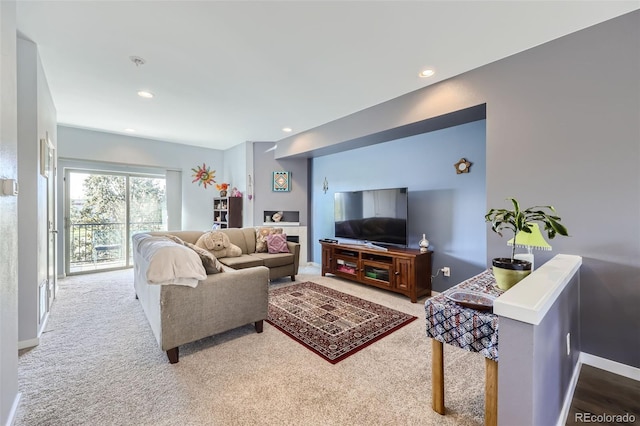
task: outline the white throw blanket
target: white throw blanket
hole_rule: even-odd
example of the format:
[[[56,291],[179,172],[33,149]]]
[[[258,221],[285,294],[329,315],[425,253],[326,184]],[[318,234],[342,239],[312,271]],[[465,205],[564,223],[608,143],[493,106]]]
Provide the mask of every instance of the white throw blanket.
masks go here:
[[[149,284],[172,284],[196,287],[199,280],[203,280],[207,277],[205,269],[199,256],[195,251],[183,245],[178,244],[165,237],[146,234],[136,234],[132,237],[134,249],[134,262],[137,272],[144,272],[143,276]]]

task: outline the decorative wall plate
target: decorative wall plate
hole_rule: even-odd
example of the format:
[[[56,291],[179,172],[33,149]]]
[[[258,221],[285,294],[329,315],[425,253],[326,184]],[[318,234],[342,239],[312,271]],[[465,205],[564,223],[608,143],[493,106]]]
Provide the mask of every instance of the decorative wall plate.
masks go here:
[[[464,158],[461,158],[458,162],[454,164],[455,169],[457,174],[465,173],[469,173],[469,170],[472,164],[472,163],[468,161]]]

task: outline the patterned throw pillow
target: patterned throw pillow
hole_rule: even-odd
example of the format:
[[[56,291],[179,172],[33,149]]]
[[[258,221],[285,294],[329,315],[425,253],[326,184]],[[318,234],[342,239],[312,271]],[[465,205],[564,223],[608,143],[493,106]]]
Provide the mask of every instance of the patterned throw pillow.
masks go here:
[[[268,235],[277,234],[283,234],[283,228],[265,227],[260,227],[256,229],[256,253],[268,253],[267,238]]]
[[[189,242],[184,242],[184,245],[190,248],[196,252],[199,256],[206,271],[207,275],[214,274],[219,272],[223,272],[222,265],[212,253]]]
[[[267,236],[268,253],[272,254],[277,253],[288,253],[290,252],[287,245],[286,234],[271,234]]]

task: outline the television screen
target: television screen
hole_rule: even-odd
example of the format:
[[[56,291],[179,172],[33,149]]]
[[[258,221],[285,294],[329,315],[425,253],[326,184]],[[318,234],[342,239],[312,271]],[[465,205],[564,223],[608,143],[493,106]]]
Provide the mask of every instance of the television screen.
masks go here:
[[[352,239],[376,243],[407,246],[407,238],[408,192],[406,188],[394,188],[390,189],[367,190],[335,193],[335,237]]]

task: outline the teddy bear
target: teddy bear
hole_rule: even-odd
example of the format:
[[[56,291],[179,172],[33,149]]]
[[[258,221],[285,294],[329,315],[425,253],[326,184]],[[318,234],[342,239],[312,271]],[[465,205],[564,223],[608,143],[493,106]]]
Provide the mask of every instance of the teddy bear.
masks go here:
[[[241,256],[242,252],[241,248],[230,242],[229,238],[225,233],[217,231],[208,231],[198,238],[195,245],[211,252],[216,258],[233,257]]]

